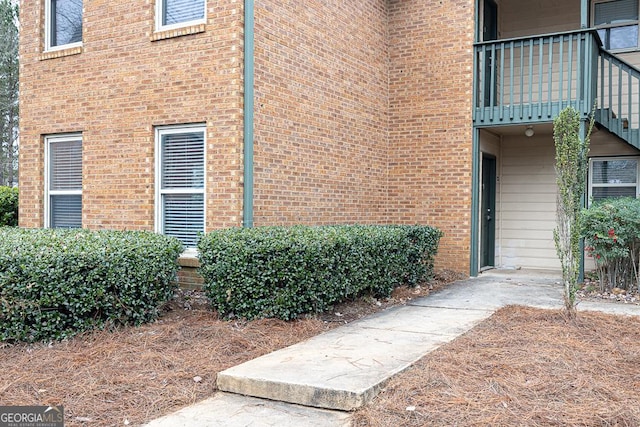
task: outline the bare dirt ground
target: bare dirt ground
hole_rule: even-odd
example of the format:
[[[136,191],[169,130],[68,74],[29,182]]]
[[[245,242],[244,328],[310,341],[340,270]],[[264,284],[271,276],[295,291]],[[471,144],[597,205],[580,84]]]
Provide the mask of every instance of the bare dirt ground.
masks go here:
[[[580,313],[577,321],[569,322],[560,313],[513,307],[504,309],[459,339],[441,348],[389,383],[382,394],[369,407],[355,413],[355,426],[492,425],[595,425],[640,426],[640,319]],[[157,322],[140,327],[90,333],[60,343],[29,345],[0,345],[0,405],[65,405],[65,426],[108,426],[139,425],[213,395],[217,372],[367,315],[427,294],[459,278],[455,273],[440,271],[431,283],[415,289],[400,288],[387,300],[364,298],[337,306],[326,314],[293,322],[221,320],[211,311],[201,293],[181,290]]]

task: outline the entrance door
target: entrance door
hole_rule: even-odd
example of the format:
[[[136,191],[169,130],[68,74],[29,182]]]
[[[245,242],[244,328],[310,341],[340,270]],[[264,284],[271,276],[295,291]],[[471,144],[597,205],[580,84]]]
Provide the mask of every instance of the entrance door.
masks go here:
[[[496,194],[496,157],[483,153],[482,158],[481,207],[481,243],[480,268],[495,266],[495,216]]]
[[[482,37],[482,41],[489,41],[496,40],[498,36],[497,22],[497,4],[492,0],[485,0],[483,10]],[[492,69],[495,69],[495,62],[491,50],[485,53],[485,65],[484,100],[484,105],[489,107],[491,103],[490,100],[492,90],[495,92],[497,85],[497,76],[494,77],[494,83],[492,86],[491,81]],[[494,97],[494,104],[496,101]]]

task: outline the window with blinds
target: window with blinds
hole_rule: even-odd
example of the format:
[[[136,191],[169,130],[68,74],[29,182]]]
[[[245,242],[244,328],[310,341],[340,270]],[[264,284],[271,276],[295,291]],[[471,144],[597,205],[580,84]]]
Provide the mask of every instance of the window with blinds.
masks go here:
[[[178,238],[188,249],[196,246],[199,233],[204,231],[204,222],[205,214],[204,210],[205,126],[185,126],[183,127],[172,127],[158,128],[156,134],[158,158],[157,177],[157,186],[158,190],[157,199],[157,228],[160,233]]]
[[[157,29],[160,30],[170,29],[176,27],[195,24],[205,21],[205,0],[157,0]]]
[[[639,175],[638,158],[603,158],[599,159],[592,159],[590,163],[589,184],[589,191],[590,199],[594,201],[610,198],[621,197],[638,197],[640,193],[638,190]]]
[[[46,182],[46,201],[45,205],[46,215],[45,226],[53,228],[80,228],[82,224],[82,139],[80,134],[45,137],[46,157],[45,170]]]
[[[638,47],[638,29],[639,7],[638,0],[611,0],[595,2],[593,8],[593,16],[594,26],[596,27],[606,49],[614,50],[623,49],[634,49]]]
[[[82,40],[82,25],[83,17],[82,13],[83,5],[83,0],[46,0],[46,18],[45,22],[46,30],[46,49],[49,50],[72,47],[81,44]]]

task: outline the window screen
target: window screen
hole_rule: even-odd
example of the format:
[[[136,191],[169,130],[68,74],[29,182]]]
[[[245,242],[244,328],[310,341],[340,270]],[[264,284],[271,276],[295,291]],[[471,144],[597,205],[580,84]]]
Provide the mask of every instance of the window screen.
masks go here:
[[[611,1],[594,4],[595,11],[594,24],[596,25],[625,23],[636,21],[638,20],[638,0],[618,0],[614,1]]]
[[[204,231],[204,128],[175,128],[159,130],[160,168],[159,179],[160,183],[160,203],[158,207],[161,212],[160,228],[162,233],[178,238],[187,247],[195,247],[199,233]]]
[[[48,157],[47,161],[48,167],[48,186],[47,190],[48,226],[54,228],[78,228],[82,226],[82,143],[80,135],[76,136],[52,137],[46,138]]]
[[[605,48],[610,49],[636,48],[638,45],[638,0],[614,0],[616,1],[599,2],[594,4],[594,26],[599,27],[605,26],[608,28],[600,28],[598,32],[604,44]]]
[[[205,0],[158,0],[162,2],[162,26],[172,25],[187,22],[200,20],[204,19],[205,13]]]
[[[630,159],[593,159],[591,163],[590,180],[590,186],[591,198],[594,200],[617,197],[637,197],[638,191],[638,158]]]

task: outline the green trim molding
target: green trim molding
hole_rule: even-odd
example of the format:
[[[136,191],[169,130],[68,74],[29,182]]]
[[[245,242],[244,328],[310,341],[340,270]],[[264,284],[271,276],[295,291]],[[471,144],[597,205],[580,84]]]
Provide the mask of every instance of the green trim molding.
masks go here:
[[[254,31],[255,27],[254,20],[254,0],[245,0],[244,5],[244,84],[243,131],[243,227],[253,227],[254,205],[254,160],[253,156],[254,152]]]

